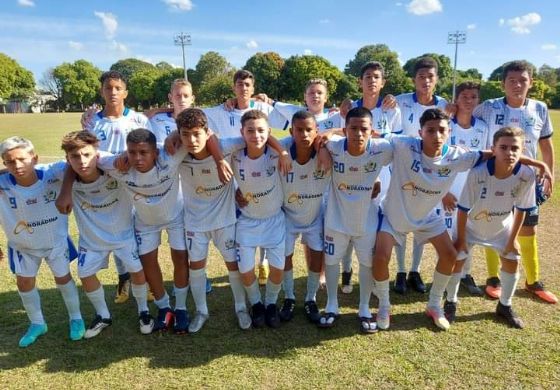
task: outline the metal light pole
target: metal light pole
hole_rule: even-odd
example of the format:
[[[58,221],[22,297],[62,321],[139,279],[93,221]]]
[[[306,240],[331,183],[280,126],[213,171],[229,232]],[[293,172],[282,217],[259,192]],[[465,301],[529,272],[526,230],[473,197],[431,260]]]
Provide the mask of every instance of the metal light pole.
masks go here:
[[[448,33],[448,44],[455,44],[454,68],[453,71],[453,82],[452,99],[453,103],[455,101],[456,87],[456,77],[457,61],[458,45],[466,43],[466,35],[467,35],[465,31],[455,31]]]
[[[177,46],[181,46],[182,50],[183,65],[184,73],[184,78],[188,81],[187,71],[185,57],[185,46],[187,46],[191,45],[191,35],[186,33],[181,32],[181,33],[176,35],[174,38],[174,44]]]

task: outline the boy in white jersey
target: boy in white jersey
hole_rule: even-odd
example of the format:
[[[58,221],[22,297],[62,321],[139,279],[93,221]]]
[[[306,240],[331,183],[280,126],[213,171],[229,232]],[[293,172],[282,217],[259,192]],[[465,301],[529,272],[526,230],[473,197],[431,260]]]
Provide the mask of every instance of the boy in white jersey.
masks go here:
[[[455,235],[456,239],[455,244],[458,254],[452,277],[446,289],[447,295],[444,307],[445,315],[451,323],[456,317],[457,294],[464,260],[475,243],[493,248],[500,253],[501,266],[500,277],[503,282],[503,289],[496,311],[497,315],[505,319],[510,326],[523,329],[523,322],[512,309],[512,300],[518,279],[519,245],[516,240],[526,212],[536,207],[534,190],[535,174],[532,169],[519,163],[524,147],[524,131],[519,128],[505,127],[494,133],[492,149],[495,157],[476,167],[470,171],[458,205],[459,210]]]
[[[173,326],[175,333],[180,334],[186,333],[190,321],[186,306],[186,300],[188,289],[188,264],[184,232],[183,209],[183,199],[181,195],[178,168],[187,151],[182,147],[173,157],[166,153],[164,149],[157,149],[155,135],[146,129],[135,129],[127,137],[127,156],[131,169],[125,174],[114,167],[116,157],[102,157],[97,165],[123,184],[128,195],[132,200],[134,208],[134,221],[139,253],[147,280],[153,292],[158,310],[158,316],[153,330],[165,331],[169,327]],[[174,269],[175,311],[171,310],[168,295],[164,287],[161,271],[158,261],[158,249],[161,238],[161,232],[164,228],[167,231]]]
[[[378,206],[372,195],[375,182],[382,167],[388,165],[393,157],[391,145],[387,140],[371,139],[372,127],[372,116],[369,109],[357,106],[348,112],[344,130],[346,137],[328,141],[326,147],[333,159],[332,181],[329,192],[325,217],[324,245],[326,282],[328,299],[324,314],[318,323],[318,327],[332,327],[339,314],[337,294],[341,260],[349,245],[353,245],[359,261],[359,273],[360,295],[359,310],[360,328],[362,332],[372,333],[378,330],[369,308],[370,297],[373,289],[372,268],[372,254],[375,243],[378,219]]]
[[[83,289],[96,311],[96,317],[85,333],[85,338],[95,337],[105,328],[112,324],[112,319],[105,300],[103,287],[96,275],[99,270],[107,267],[110,252],[118,253],[132,279],[132,292],[137,302],[141,334],[151,334],[155,322],[148,311],[147,298],[147,284],[138,253],[133,226],[132,204],[126,195],[123,187],[116,180],[97,168],[98,148],[99,140],[91,133],[87,131],[71,132],[63,137],[62,148],[66,154],[66,159],[76,174],[78,179],[73,183],[73,194],[74,210],[79,232],[78,275],[82,281]]]
[[[543,160],[554,174],[554,151],[551,139],[553,133],[553,129],[546,104],[539,101],[527,98],[528,92],[532,85],[532,67],[527,61],[513,61],[503,65],[502,81],[505,97],[487,100],[474,110],[474,115],[483,119],[489,126],[491,135],[504,126],[521,127],[525,133],[525,142],[524,155],[537,159],[537,152],[539,148]],[[525,289],[546,303],[555,303],[559,300],[553,293],[545,289],[540,277],[538,250],[536,237],[538,221],[538,207],[526,214],[518,239],[521,249],[521,257],[526,276]],[[492,297],[497,298],[500,294],[500,281],[498,275],[499,256],[494,252],[487,251],[487,259],[489,275],[486,290]],[[543,202],[546,198],[537,186],[537,205]]]
[[[84,336],[85,326],[80,311],[78,291],[70,273],[69,262],[77,256],[68,236],[68,220],[66,216],[59,213],[54,204],[57,194],[60,190],[61,180],[57,178],[64,170],[66,164],[55,164],[43,170],[35,170],[38,159],[31,141],[14,135],[0,143],[0,154],[9,174],[0,175],[0,223],[8,239],[8,256],[11,270],[15,274],[18,291],[27,315],[31,323],[27,331],[19,341],[19,347],[26,347],[34,343],[36,339],[47,332],[47,326],[43,317],[40,298],[36,285],[36,276],[43,258],[51,269],[57,287],[61,293],[70,317],[70,340],[79,340]]]

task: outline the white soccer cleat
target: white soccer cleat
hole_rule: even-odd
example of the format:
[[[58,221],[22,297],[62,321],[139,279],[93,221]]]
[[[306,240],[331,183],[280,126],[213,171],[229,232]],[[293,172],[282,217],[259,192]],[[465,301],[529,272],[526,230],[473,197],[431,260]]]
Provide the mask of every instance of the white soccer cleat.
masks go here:
[[[426,310],[426,315],[431,318],[434,324],[439,328],[446,331],[450,328],[450,324],[446,317],[445,316],[443,311],[440,307],[436,307],[428,306]]]
[[[377,328],[381,330],[388,330],[390,326],[390,307],[380,307],[376,316]]]

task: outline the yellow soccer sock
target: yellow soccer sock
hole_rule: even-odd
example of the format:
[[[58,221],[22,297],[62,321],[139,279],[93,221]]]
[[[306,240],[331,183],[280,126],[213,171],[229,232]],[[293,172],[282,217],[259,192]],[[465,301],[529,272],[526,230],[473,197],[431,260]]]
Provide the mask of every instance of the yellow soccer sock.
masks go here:
[[[527,284],[532,284],[539,280],[539,266],[538,249],[537,245],[536,234],[531,236],[518,236],[518,240],[521,248],[521,257],[526,276]]]
[[[490,248],[485,248],[486,260],[487,264],[488,276],[490,278],[494,277],[499,278],[500,259],[498,254],[494,249]]]

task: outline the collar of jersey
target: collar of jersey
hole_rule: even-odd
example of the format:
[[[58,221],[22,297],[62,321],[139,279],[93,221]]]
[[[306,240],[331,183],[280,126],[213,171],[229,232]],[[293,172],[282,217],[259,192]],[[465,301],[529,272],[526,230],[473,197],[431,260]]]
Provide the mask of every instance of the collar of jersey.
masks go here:
[[[367,143],[366,148],[365,150],[368,151],[370,150],[371,142],[372,142],[371,138],[369,138]],[[344,140],[344,151],[346,152],[348,149],[347,144],[348,146],[348,142],[346,137]]]
[[[122,116],[127,116],[129,114],[130,110],[128,107],[125,107],[123,111]],[[97,115],[101,120],[104,117],[103,112],[103,110],[97,113]]]
[[[503,104],[506,106],[508,105],[507,100],[507,98],[505,96],[501,99],[503,100]],[[526,98],[523,104],[523,107],[526,107],[528,104],[528,99]]]
[[[263,154],[266,154],[268,150],[268,145],[265,145],[265,148]],[[247,148],[244,148],[244,155],[247,156]]]
[[[290,154],[292,158],[293,161],[296,161],[297,157],[296,145],[294,141],[290,147]],[[315,157],[316,152],[314,147],[312,147],[312,150],[310,158],[312,158],[311,159]]]
[[[37,176],[38,180],[43,180],[44,171],[43,170],[35,169],[35,172]],[[12,174],[9,174],[9,179],[12,184],[13,185],[17,185],[17,182],[15,178]]]
[[[471,126],[472,128],[475,124],[476,120],[474,116],[471,116],[471,122],[470,120]],[[456,117],[455,115],[452,119],[452,120],[454,124],[458,124],[458,122]]]
[[[491,157],[487,162],[487,166],[488,172],[491,176],[494,176],[495,172],[495,157]],[[515,166],[513,170],[513,174],[516,175],[519,171],[521,167],[521,163],[519,161]]]
[[[375,108],[380,108],[382,106],[382,102],[383,100],[380,95],[376,104]],[[361,98],[356,101],[356,107],[363,107],[363,98]]]
[[[440,98],[436,95],[432,95],[434,100],[434,106],[437,106],[439,104],[440,100]],[[418,103],[417,96],[415,92],[412,95],[413,101],[414,103]]]
[[[442,158],[443,157],[447,154],[449,147],[449,145],[448,144],[444,144],[442,148],[442,153],[440,157]],[[420,150],[423,151],[423,140],[420,140]]]

